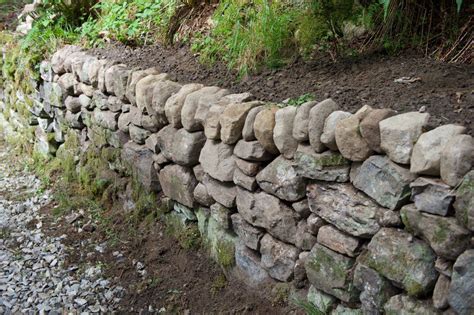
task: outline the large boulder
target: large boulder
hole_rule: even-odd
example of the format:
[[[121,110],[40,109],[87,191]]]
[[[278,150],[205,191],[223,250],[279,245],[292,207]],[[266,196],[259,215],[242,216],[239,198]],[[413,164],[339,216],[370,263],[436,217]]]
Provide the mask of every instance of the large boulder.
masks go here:
[[[199,90],[199,89],[203,88],[203,84],[197,84],[193,83],[191,84],[187,84],[182,86],[180,90],[176,93],[169,97],[165,104],[165,112],[167,119],[172,126],[176,128],[182,128],[181,118],[181,114],[182,108],[186,99],[188,95]]]
[[[380,207],[369,198],[355,189],[349,184],[312,184],[307,187],[308,201],[311,211],[326,221],[334,225],[340,230],[357,237],[369,238],[373,235],[377,233],[384,224],[384,218],[389,210]]]
[[[308,127],[310,119],[310,110],[318,103],[315,101],[309,101],[297,107],[297,111],[293,121],[293,128],[292,135],[295,140],[302,142],[309,141],[308,131]]]
[[[314,179],[326,181],[345,182],[349,181],[349,175],[351,167],[350,162],[339,153],[329,150],[322,153],[316,153],[311,145],[300,144],[296,152],[295,157],[296,169],[299,174],[304,177]]]
[[[455,260],[468,246],[470,242],[470,232],[466,229],[458,224],[455,218],[449,217],[443,217],[420,212],[413,204],[402,207],[401,212],[401,217],[406,229],[413,234],[427,241],[437,255],[450,260]]]
[[[378,202],[379,204],[392,210],[397,209],[410,201],[410,189],[409,184],[417,177],[407,169],[394,163],[384,156],[370,156],[361,166],[353,181],[353,185]]]
[[[308,279],[311,284],[320,290],[337,298],[345,302],[355,302],[358,300],[359,292],[352,282],[352,270],[356,259],[347,257],[331,250],[317,243],[312,249],[306,261],[305,266]]]
[[[336,128],[335,134],[336,144],[339,150],[344,157],[352,161],[363,161],[369,157],[373,152],[367,142],[362,136],[360,132],[360,120],[357,114],[342,120],[337,123]]]
[[[456,135],[447,141],[441,154],[440,169],[440,175],[444,182],[451,186],[456,186],[462,179],[465,174],[471,169],[474,164],[474,140],[472,136],[466,135]]]
[[[380,147],[380,130],[379,123],[383,120],[392,116],[396,114],[396,112],[390,109],[374,109],[365,116],[361,121],[359,127],[360,133],[371,149],[377,152],[382,152],[382,149]]]
[[[360,257],[360,262],[365,265],[375,270],[385,277],[392,281],[402,288],[411,296],[422,296],[428,294],[434,287],[438,274],[434,267],[436,255],[430,247],[423,241],[417,239],[407,232],[391,228],[382,228],[372,239],[366,248],[369,250]]]
[[[460,185],[456,191],[456,200],[454,204],[455,211],[458,222],[462,225],[468,228],[469,230],[474,231],[474,170],[467,173]]]
[[[449,304],[457,314],[463,315],[474,314],[474,301],[472,298],[472,294],[474,291],[474,249],[469,249],[459,256],[454,265],[449,295]]]
[[[260,251],[262,255],[261,262],[262,266],[266,269],[271,277],[280,281],[286,282],[292,279],[295,262],[298,258],[299,250],[293,246],[282,242],[274,238],[269,233],[262,237]]]
[[[315,286],[311,285],[310,286],[307,295],[307,301],[312,304],[312,306],[316,307],[317,310],[323,314],[330,314],[331,309],[333,309],[338,300],[333,296],[325,293],[315,288]]]
[[[238,211],[248,223],[256,227],[264,228],[273,236],[287,243],[295,244],[296,240],[296,233],[297,227],[296,216],[293,210],[287,206],[277,198],[264,192],[256,193],[252,193],[244,189],[238,189],[236,201]]]
[[[421,211],[443,216],[446,216],[451,208],[455,198],[455,194],[448,185],[444,184],[441,180],[433,178],[420,177],[410,184],[412,190],[411,197],[415,204],[417,209]]]
[[[422,134],[414,146],[411,158],[411,164],[410,171],[414,173],[437,176],[440,176],[440,164],[441,154],[448,140],[455,136],[466,132],[466,127],[455,125],[449,124],[451,125],[444,125]]]
[[[288,159],[292,159],[295,153],[298,146],[298,142],[293,136],[293,124],[297,109],[293,106],[288,106],[277,111],[275,115],[275,125],[273,133],[274,141],[275,145],[283,156]]]
[[[304,178],[297,174],[295,167],[292,162],[286,159],[282,156],[279,156],[259,173],[256,178],[259,185],[263,190],[280,198],[287,201],[296,201],[303,198],[305,195],[305,182]]]
[[[261,105],[261,102],[255,101],[254,102],[240,103],[233,103],[226,106],[220,117],[220,122],[221,128],[220,135],[222,142],[229,144],[234,144],[240,139],[242,135],[242,131],[248,112],[253,108],[257,106]]]
[[[326,147],[321,140],[321,137],[324,131],[325,122],[329,115],[335,111],[339,110],[339,106],[331,99],[327,99],[312,107],[309,113],[308,129],[308,133],[309,141],[314,150],[318,153],[323,152]]]
[[[164,194],[168,197],[188,207],[193,208],[194,204],[194,198],[193,193],[198,183],[192,171],[192,169],[178,165],[168,165],[160,171],[159,178]]]
[[[430,116],[428,113],[410,112],[390,117],[383,120],[379,123],[380,130],[381,148],[389,157],[393,162],[404,164],[409,164],[414,145],[427,126],[429,121]]]
[[[262,145],[265,149],[267,151],[273,154],[277,154],[279,153],[278,149],[274,143],[273,132],[275,125],[275,114],[278,110],[278,107],[274,106],[268,106],[262,110],[256,115],[253,126],[255,137]]]
[[[199,158],[201,150],[204,145],[206,141],[205,136],[203,132],[189,132],[184,129],[179,129],[174,135],[173,140],[173,144],[171,148],[171,156],[173,161],[178,164],[185,166],[191,166],[195,165],[199,163]]]
[[[236,166],[235,159],[233,152],[234,147],[232,145],[228,145],[221,142],[217,142],[212,140],[207,140],[200,154],[199,160],[205,172],[209,174],[212,177],[220,181],[224,182],[228,182],[233,181],[233,177]]]
[[[248,113],[242,131],[242,136],[245,141],[251,141],[256,140],[255,134],[254,131],[254,124],[257,114],[265,108],[264,106],[259,106],[251,109]]]

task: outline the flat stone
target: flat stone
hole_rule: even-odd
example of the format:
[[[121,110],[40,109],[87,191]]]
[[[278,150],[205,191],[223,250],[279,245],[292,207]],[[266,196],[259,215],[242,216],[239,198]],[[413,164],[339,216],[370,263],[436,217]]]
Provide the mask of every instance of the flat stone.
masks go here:
[[[438,179],[431,178],[419,177],[409,185],[412,188],[411,199],[415,204],[417,209],[421,211],[438,215],[445,216],[447,215],[455,198],[454,192],[452,192],[450,187]]]
[[[456,190],[456,200],[454,204],[455,211],[456,217],[459,223],[470,230],[474,232],[474,170],[468,173],[464,176],[463,180],[460,185]]]
[[[316,244],[311,251],[306,262],[306,271],[309,281],[314,287],[343,301],[348,302],[354,302],[358,300],[359,291],[353,286],[352,281],[351,271],[355,263],[355,259],[344,256],[329,249],[321,245]]]
[[[384,309],[386,314],[422,314],[442,314],[438,310],[434,308],[430,302],[428,301],[417,300],[409,296],[400,294],[394,296],[384,305]]]
[[[262,104],[261,102],[255,101],[254,102],[240,103],[232,103],[226,106],[220,117],[220,126],[221,124],[220,136],[223,143],[229,144],[233,144],[237,142],[242,136],[242,132],[248,112],[253,108],[258,106]]]
[[[474,289],[474,248],[466,251],[458,257],[454,265],[448,300],[451,307],[457,314],[472,314],[474,311],[474,300],[467,297],[472,297],[472,293]]]
[[[361,263],[375,270],[404,289],[411,296],[420,296],[428,294],[434,287],[438,274],[434,267],[436,256],[432,249],[424,242],[415,238],[410,233],[392,228],[382,228],[372,239],[366,248],[369,250],[358,259]]]
[[[297,112],[297,108],[293,106],[289,106],[279,109],[275,114],[275,126],[273,132],[274,143],[280,152],[284,157],[288,159],[292,159],[295,153],[298,146],[298,142],[293,136],[293,122]]]
[[[254,250],[260,250],[260,242],[264,234],[264,231],[251,225],[243,218],[241,214],[236,213],[231,215],[232,227],[235,232],[238,236],[240,241],[248,247]]]
[[[149,75],[158,75],[159,73],[158,69],[154,68],[148,68],[150,69],[133,71],[129,76],[127,82],[126,93],[126,97],[132,105],[136,106],[137,105],[136,100],[136,86],[139,81]]]
[[[293,121],[293,129],[292,134],[293,138],[300,142],[304,142],[309,141],[308,131],[308,127],[310,119],[310,110],[318,103],[315,101],[309,101],[297,107],[297,111]]]
[[[360,250],[361,243],[360,239],[354,237],[346,234],[340,231],[331,225],[321,226],[318,233],[317,238],[318,243],[324,245],[330,249],[342,254],[352,257],[357,256]]]
[[[450,278],[442,274],[441,274],[438,279],[434,288],[433,295],[433,306],[438,309],[445,309],[449,307],[448,299],[450,284]]]
[[[285,242],[295,244],[297,227],[296,216],[293,210],[288,207],[277,198],[264,192],[252,193],[243,189],[238,189],[236,201],[238,211],[248,223],[256,227],[264,228],[273,236]]]
[[[260,251],[262,255],[261,260],[261,264],[268,272],[271,277],[280,281],[286,282],[292,279],[295,261],[298,259],[299,250],[295,247],[282,242],[274,238],[270,234],[265,234],[261,240],[261,246]]]
[[[326,147],[321,141],[321,137],[324,131],[325,122],[329,115],[335,111],[339,110],[339,106],[331,99],[326,99],[312,107],[309,113],[308,130],[308,135],[309,141],[311,145],[315,152],[319,153],[324,151]]]
[[[339,121],[346,119],[352,116],[352,114],[348,112],[342,111],[334,111],[329,115],[324,123],[324,127],[323,132],[321,135],[320,142],[328,148],[334,151],[338,151],[338,147],[336,141],[336,128]],[[320,152],[321,149],[314,151]],[[310,138],[311,140],[311,135]]]
[[[278,107],[274,106],[268,106],[262,110],[256,115],[253,126],[255,137],[260,143],[264,148],[267,151],[273,154],[278,154],[279,151],[274,142],[273,136],[273,132],[275,125],[275,114],[278,110]]]
[[[363,194],[359,192],[350,184],[312,184],[307,187],[308,201],[311,211],[326,221],[334,225],[340,230],[357,237],[368,238],[377,233],[382,226],[381,221],[385,212],[390,211],[377,205]]]
[[[181,165],[186,166],[193,166],[199,163],[199,157],[202,149],[206,141],[206,138],[203,132],[194,132],[190,133],[184,129],[179,129],[174,135],[173,139],[173,143],[171,151],[171,156],[174,162]]]
[[[318,311],[319,311],[323,314],[328,314],[335,305],[337,301],[338,300],[334,297],[323,292],[319,290],[313,285],[312,284],[309,288],[307,295],[307,301],[316,307]]]
[[[223,182],[216,180],[209,176],[204,175],[203,183],[206,187],[208,192],[212,197],[216,201],[225,206],[229,208],[235,207],[236,203],[237,187],[233,183]]]
[[[357,264],[354,271],[354,285],[360,292],[361,310],[366,314],[383,314],[383,306],[390,298],[400,292],[390,282],[374,270],[362,264]]]
[[[436,176],[440,176],[440,164],[441,154],[448,140],[457,135],[464,133],[467,129],[465,127],[451,124],[449,125],[444,125],[422,134],[418,139],[413,149],[413,154],[412,152],[410,171],[413,173]]]
[[[258,162],[253,162],[247,161],[236,157],[235,161],[237,166],[242,172],[248,176],[255,176],[259,172],[261,168],[261,164]]]
[[[245,141],[251,141],[256,140],[255,134],[254,131],[254,125],[255,119],[257,114],[265,108],[264,106],[253,107],[248,113],[242,130],[242,136]]]
[[[393,210],[399,208],[408,202],[411,194],[409,185],[417,177],[407,169],[392,162],[386,157],[380,156],[371,156],[362,164],[354,181],[353,185],[364,192],[371,197],[381,205]]]
[[[255,177],[248,176],[242,172],[239,168],[235,168],[233,180],[234,184],[235,184],[250,191],[255,191],[258,186]]]
[[[249,141],[241,140],[237,142],[237,143],[234,149],[234,154],[238,157],[245,160],[250,161],[268,161],[273,159],[274,155],[265,150],[261,143],[257,141]]]
[[[349,175],[351,167],[350,161],[343,157],[340,153],[331,151],[326,151],[322,153],[316,153],[310,145],[300,144],[295,155],[295,160],[297,173],[306,178],[316,179],[318,180],[336,182],[345,182],[349,181]]]
[[[311,250],[317,240],[316,237],[311,232],[306,221],[302,220],[303,221],[298,222],[296,236],[296,244],[295,242],[296,247],[302,250]]]
[[[469,238],[470,232],[466,229],[458,224],[455,218],[449,217],[442,217],[420,212],[413,204],[405,206],[401,210],[401,217],[407,231],[427,241],[436,254],[447,259],[454,260],[468,247],[470,242]]]
[[[193,194],[194,190],[198,183],[191,169],[189,168],[178,165],[168,165],[161,170],[159,174],[159,178],[164,194],[170,198],[188,207],[193,208],[194,206],[194,198]]]
[[[393,116],[380,121],[379,125],[380,129],[381,148],[385,152],[391,160],[397,163],[408,164],[410,161],[414,145],[428,124],[430,116],[428,113],[411,112]]]
[[[440,174],[443,181],[451,186],[456,186],[462,179],[465,174],[469,172],[474,164],[474,138],[468,135],[457,135],[452,137],[447,141],[441,154],[440,165]]]
[[[165,114],[169,123],[176,128],[182,128],[181,117],[181,112],[185,101],[188,95],[199,90],[204,87],[202,84],[197,84],[193,83],[191,84],[187,84],[182,86],[180,90],[176,93],[169,97],[165,104]]]
[[[204,184],[200,183],[198,183],[193,192],[193,195],[196,202],[204,206],[209,207],[213,204],[215,203],[215,201],[209,193],[208,194],[207,188]]]
[[[370,148],[376,152],[381,153],[382,151],[380,144],[381,143],[380,136],[380,129],[379,125],[380,121],[393,116],[397,113],[393,110],[389,109],[374,109],[364,117],[361,121],[359,126],[361,136],[362,136]]]
[[[236,167],[235,158],[233,154],[234,146],[211,140],[207,140],[202,150],[200,155],[199,160],[205,172],[209,174],[212,177],[223,182],[228,182],[233,181],[233,175]]]
[[[360,132],[360,120],[356,113],[355,115],[342,120],[337,123],[335,133],[336,144],[339,150],[344,157],[352,161],[363,161],[373,154],[373,151],[367,142],[362,136]]]

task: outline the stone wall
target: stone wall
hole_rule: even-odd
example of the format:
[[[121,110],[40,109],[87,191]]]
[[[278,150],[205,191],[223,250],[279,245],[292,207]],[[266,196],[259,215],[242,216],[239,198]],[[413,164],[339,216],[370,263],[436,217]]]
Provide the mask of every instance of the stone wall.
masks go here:
[[[77,47],[66,46],[40,65],[42,81],[32,111],[31,123],[36,125],[36,150],[45,154],[54,154],[64,141],[66,132],[74,132],[81,138],[81,147],[116,148],[121,150],[121,159],[131,165],[143,186],[150,191],[161,192],[173,202],[173,215],[185,224],[197,223],[203,238],[207,240],[213,257],[219,261],[229,250],[232,255],[232,274],[243,278],[251,286],[270,286],[281,282],[290,283],[297,289],[307,289],[307,299],[324,313],[377,314],[428,314],[443,313],[472,314],[474,310],[474,255],[473,242],[474,220],[474,142],[463,126],[449,125],[430,128],[430,114],[423,112],[397,113],[389,109],[374,109],[366,105],[355,113],[344,112],[331,98],[320,102],[308,102],[298,107],[257,102],[249,93],[233,94],[229,90],[197,84],[182,84],[172,81],[172,76],[155,69],[131,69],[126,65],[98,59]]]

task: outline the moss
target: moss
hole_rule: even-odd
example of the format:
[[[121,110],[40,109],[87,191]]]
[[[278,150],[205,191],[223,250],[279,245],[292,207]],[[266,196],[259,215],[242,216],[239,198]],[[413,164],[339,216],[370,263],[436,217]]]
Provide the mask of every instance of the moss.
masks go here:
[[[200,236],[198,228],[196,224],[190,224],[186,223],[184,218],[182,218],[177,212],[172,212],[164,216],[164,220],[166,227],[165,232],[172,237],[176,238],[180,246],[184,249],[191,249],[200,247],[201,241]]]
[[[446,222],[442,220],[438,220],[437,225],[434,232],[433,237],[433,241],[437,243],[440,243],[445,242],[448,237],[448,229],[449,227]]]
[[[290,285],[287,283],[276,283],[272,289],[272,304],[275,305],[282,305],[287,303],[290,292]]]
[[[211,294],[214,295],[216,294],[224,288],[225,288],[227,284],[227,280],[224,274],[222,273],[221,273],[215,277],[212,282],[210,292],[211,290]]]
[[[233,242],[224,240],[218,240],[215,249],[217,256],[217,261],[220,266],[225,269],[229,269],[235,265],[235,247]]]

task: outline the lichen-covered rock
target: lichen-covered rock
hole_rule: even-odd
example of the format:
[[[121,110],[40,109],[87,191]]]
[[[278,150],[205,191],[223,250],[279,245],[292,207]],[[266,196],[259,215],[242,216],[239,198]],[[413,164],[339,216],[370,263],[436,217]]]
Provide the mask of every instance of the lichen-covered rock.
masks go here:
[[[76,129],[81,129],[85,127],[84,123],[83,122],[81,112],[75,113],[69,112],[71,111],[66,111],[65,117],[65,121],[68,123],[71,128]]]
[[[372,155],[373,151],[370,147],[367,142],[362,136],[360,132],[360,120],[357,114],[342,120],[337,123],[335,133],[336,144],[339,150],[344,157],[352,161],[363,161]]]
[[[324,131],[325,122],[329,115],[339,109],[339,106],[331,99],[327,99],[312,107],[309,114],[308,129],[308,133],[309,141],[313,149],[318,153],[323,152],[326,147],[321,141],[321,137]]]
[[[342,254],[352,257],[357,256],[360,250],[361,240],[340,231],[331,225],[321,226],[317,235],[317,239],[318,243],[324,245],[330,249]]]
[[[307,301],[316,307],[323,314],[328,314],[334,306],[336,304],[337,300],[336,298],[321,291],[316,288],[315,286],[311,285],[309,288],[307,295]]]
[[[165,104],[165,113],[168,120],[171,125],[176,128],[182,128],[181,117],[181,112],[185,101],[188,95],[199,90],[199,89],[203,88],[203,84],[197,84],[193,83],[189,84],[183,85],[179,91],[170,97],[168,99]]]
[[[248,161],[238,158],[235,159],[237,167],[242,171],[242,172],[248,176],[256,176],[258,172],[259,172],[261,168],[261,164],[257,162],[252,162]]]
[[[468,173],[464,176],[463,180],[459,186],[456,191],[456,200],[454,204],[455,211],[458,222],[462,225],[468,228],[469,230],[474,231],[474,170]]]
[[[204,184],[200,183],[198,183],[198,184],[194,190],[193,193],[194,198],[196,202],[204,206],[209,207],[213,204],[215,203],[215,201],[209,193],[208,194],[207,188]]]
[[[256,178],[259,185],[263,190],[280,198],[287,201],[297,201],[305,196],[305,182],[303,178],[297,174],[296,170],[292,162],[279,155],[279,157],[273,161],[258,174]]]
[[[345,158],[340,154],[332,151],[328,151],[321,153],[315,153],[313,149],[310,145],[300,144],[296,152],[295,157],[296,169],[299,174],[304,177],[314,179],[326,181],[345,182],[349,181],[350,161]]]
[[[258,185],[257,184],[255,177],[248,176],[242,172],[239,168],[235,168],[233,180],[234,184],[235,184],[250,191],[255,191]]]
[[[230,225],[231,210],[224,206],[219,203],[215,203],[210,206],[210,210],[211,216],[217,223],[221,228],[225,229],[229,229]]]
[[[381,148],[389,157],[393,162],[404,164],[409,164],[414,145],[426,127],[427,127],[430,115],[428,113],[410,112],[393,116],[380,121],[379,125],[380,129]]]
[[[393,296],[384,306],[385,314],[397,314],[410,315],[427,314],[431,314],[435,315],[437,314],[441,314],[441,312],[434,308],[430,302],[426,300],[417,300],[411,297],[406,295],[401,294]]]
[[[413,234],[422,238],[428,242],[437,255],[449,259],[454,260],[466,249],[470,242],[469,238],[470,232],[462,226],[458,225],[455,218],[438,216],[420,212],[413,204],[405,206],[401,210],[401,214],[402,220],[407,230]]]
[[[307,187],[308,201],[311,211],[344,232],[358,237],[369,238],[376,233],[382,226],[381,221],[384,215],[388,210],[380,207],[371,200],[348,184],[328,184],[322,185],[316,184],[312,184]]]
[[[118,120],[120,113],[116,113],[109,111],[102,111],[98,109],[94,109],[94,122],[100,126],[107,129],[114,131],[118,129]]]
[[[275,125],[275,114],[278,110],[278,107],[274,106],[267,106],[256,115],[253,126],[255,137],[267,151],[273,154],[278,154],[279,152],[274,142],[273,136],[273,132]]]
[[[199,163],[199,158],[202,148],[206,142],[206,138],[203,132],[194,132],[190,133],[184,129],[179,129],[174,135],[173,140],[173,144],[171,150],[171,156],[174,162],[181,165],[188,166],[193,166]]]
[[[236,276],[242,279],[247,284],[253,287],[260,287],[260,286],[273,283],[274,281],[268,274],[268,273],[261,265],[261,260],[259,254],[246,247],[245,245],[239,243],[236,244],[235,253],[236,268],[237,272]]]
[[[129,164],[132,168],[137,177],[138,181],[142,184],[144,188],[150,191],[160,191],[160,182],[158,178],[158,175],[153,166],[153,154],[148,148],[144,147],[132,142],[127,142],[124,146],[121,152],[121,156],[123,161]]]
[[[447,141],[441,154],[440,169],[441,178],[442,178],[444,182],[451,186],[456,186],[462,179],[465,174],[471,169],[474,164],[474,140],[472,136],[466,135],[456,135]]]
[[[107,110],[108,108],[108,98],[105,94],[98,90],[93,91],[91,108],[96,108],[102,110]]]
[[[248,112],[253,108],[258,106],[262,104],[261,102],[255,101],[254,102],[240,103],[232,103],[226,106],[220,117],[220,122],[221,128],[220,135],[222,142],[229,144],[234,144],[240,139],[242,135],[242,131]]]
[[[308,128],[310,117],[310,110],[318,103],[315,101],[309,101],[297,107],[297,111],[293,121],[293,128],[292,135],[295,140],[302,142],[309,140],[308,132]]]
[[[260,242],[264,234],[264,231],[251,225],[243,218],[241,214],[236,213],[231,215],[232,226],[235,233],[239,236],[239,240],[248,247],[254,250],[260,250]]]
[[[379,123],[383,120],[392,116],[396,114],[396,112],[390,109],[374,109],[363,118],[360,123],[360,133],[371,149],[377,152],[382,152],[380,145],[380,130]]]
[[[392,209],[398,209],[409,201],[411,193],[409,185],[416,177],[409,170],[394,163],[384,156],[371,156],[361,166],[352,184],[374,199],[382,206]]]
[[[107,101],[108,109],[113,112],[120,112],[122,111],[122,107],[126,104],[124,102],[117,97],[115,96],[109,96]]]
[[[248,113],[242,130],[242,136],[245,141],[251,141],[256,140],[255,134],[254,131],[254,125],[255,119],[257,114],[265,108],[264,106],[253,107]]]
[[[140,70],[134,71],[129,75],[127,83],[126,93],[126,97],[132,105],[136,106],[137,105],[136,100],[136,86],[139,81],[149,75],[158,75],[159,73],[158,69],[154,68],[150,68],[145,70]]]
[[[365,265],[375,270],[404,289],[411,296],[421,296],[430,292],[434,287],[438,274],[434,267],[436,256],[432,249],[423,241],[416,239],[410,234],[406,232],[392,228],[382,228],[372,239],[368,245],[368,251],[360,257],[360,262]]]
[[[243,189],[237,189],[237,195],[236,202],[238,211],[246,221],[254,226],[264,228],[273,236],[285,242],[295,244],[296,240],[296,234],[297,226],[296,217],[294,211],[287,206],[277,198],[264,192],[256,193],[252,193]]]
[[[440,176],[440,164],[441,154],[448,140],[457,135],[464,133],[467,129],[465,127],[451,124],[447,125],[444,125],[422,134],[417,141],[412,151],[410,171],[413,173],[437,176]]]
[[[249,141],[241,140],[237,142],[237,143],[234,149],[234,154],[238,157],[245,160],[250,161],[266,161],[271,160],[274,156],[270,153],[262,146],[260,142],[256,141]]]
[[[293,246],[284,243],[274,238],[269,234],[265,234],[261,240],[261,246],[260,251],[262,255],[261,260],[262,265],[268,272],[271,277],[280,281],[284,281],[285,282],[291,280],[293,275],[294,265],[298,258],[299,250]]]
[[[130,124],[129,127],[129,133],[132,140],[134,142],[138,144],[144,144],[146,139],[151,134],[150,131],[147,130],[139,127],[132,124]]]
[[[311,250],[311,249],[317,241],[316,236],[313,235],[306,221],[302,220],[302,221],[298,222],[296,236],[296,244],[295,242],[296,247],[302,250]]]
[[[346,119],[352,116],[352,114],[348,112],[342,111],[333,111],[327,118],[324,123],[324,127],[323,132],[321,135],[320,142],[328,148],[334,151],[338,151],[338,147],[336,141],[336,128],[339,121]],[[317,150],[315,151],[319,152],[322,150]]]
[[[234,146],[211,140],[207,140],[200,154],[199,160],[205,172],[207,173],[212,177],[220,181],[224,182],[228,182],[233,181],[233,177],[234,173],[236,167],[235,158],[233,154]]]
[[[411,199],[415,204],[417,209],[421,211],[438,215],[445,216],[448,214],[455,197],[454,191],[453,193],[450,187],[438,179],[422,177],[419,177],[409,185],[412,188]]]
[[[321,245],[316,244],[311,251],[306,261],[305,268],[310,283],[318,289],[339,299],[346,302],[354,302],[358,300],[359,293],[352,282],[352,270],[355,263],[355,259],[344,256],[329,249]]]
[[[449,296],[448,300],[451,307],[457,314],[464,315],[473,314],[474,310],[474,301],[472,298],[472,292],[474,292],[474,248],[466,251],[458,257],[454,265],[450,288]]]
[[[212,177],[205,175],[202,183],[206,186],[208,192],[212,197],[216,201],[225,206],[229,208],[235,207],[236,198],[237,192],[237,187],[233,183],[225,182],[221,182],[212,178]]]
[[[341,304],[340,304],[329,314],[334,315],[363,315],[363,314],[362,310],[358,309],[356,309],[344,306]]]
[[[362,264],[357,264],[354,271],[354,285],[361,291],[360,298],[362,311],[366,314],[372,314],[377,315],[383,313],[383,306],[390,298],[392,296],[396,295],[399,290],[394,287],[390,282],[379,274],[374,270]]]
[[[55,82],[46,82],[43,84],[44,98],[44,102],[54,107],[60,108],[64,108],[65,106],[63,102],[64,98],[65,100],[66,95],[64,95],[61,88],[59,84]]]
[[[275,126],[273,132],[274,143],[280,152],[284,157],[288,159],[292,159],[295,153],[298,146],[298,142],[293,136],[293,122],[296,115],[297,108],[293,106],[288,106],[278,110],[275,115]]]
[[[197,113],[200,103],[200,99],[207,96],[212,96],[218,93],[222,90],[214,85],[210,87],[204,87],[188,94],[181,109],[181,122],[184,128],[189,131],[198,131],[203,129],[202,125],[195,117]],[[209,106],[209,104],[206,105]]]
[[[182,204],[191,208],[194,206],[194,199],[193,194],[194,190],[198,183],[191,169],[189,168],[178,165],[168,165],[161,170],[159,174],[159,180],[161,184],[164,194],[174,200]]]

